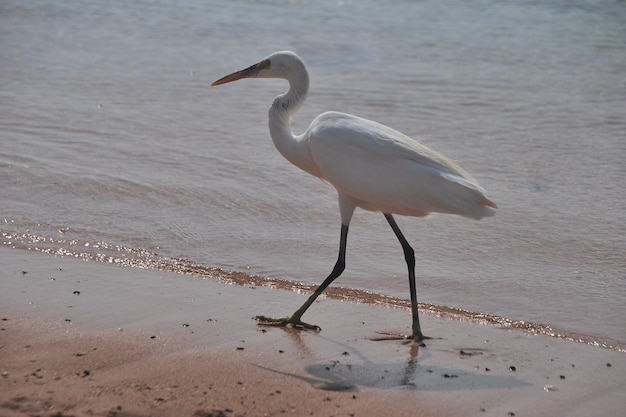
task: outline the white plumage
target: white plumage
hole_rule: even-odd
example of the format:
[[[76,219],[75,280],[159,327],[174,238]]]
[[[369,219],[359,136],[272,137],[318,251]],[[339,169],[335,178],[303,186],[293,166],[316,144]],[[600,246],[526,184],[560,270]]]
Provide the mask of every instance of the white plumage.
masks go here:
[[[431,212],[451,213],[479,219],[494,214],[493,203],[484,196],[483,191],[468,174],[442,156],[397,131],[375,122],[343,113],[329,112],[317,117],[303,136],[303,141],[308,144],[313,160],[323,179],[334,185],[337,190],[353,201],[355,206],[368,210],[412,216],[423,216]]]

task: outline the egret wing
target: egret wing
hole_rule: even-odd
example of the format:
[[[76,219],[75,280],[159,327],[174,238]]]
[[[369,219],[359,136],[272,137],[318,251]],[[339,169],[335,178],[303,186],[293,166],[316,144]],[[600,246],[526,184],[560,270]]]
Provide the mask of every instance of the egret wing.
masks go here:
[[[489,215],[495,205],[485,197],[483,191],[467,173],[446,158],[405,135],[379,123],[341,113],[328,112],[315,119],[307,133],[311,153],[323,176],[341,192],[353,198],[357,206],[370,210],[422,217],[430,212],[452,213],[477,218]]]

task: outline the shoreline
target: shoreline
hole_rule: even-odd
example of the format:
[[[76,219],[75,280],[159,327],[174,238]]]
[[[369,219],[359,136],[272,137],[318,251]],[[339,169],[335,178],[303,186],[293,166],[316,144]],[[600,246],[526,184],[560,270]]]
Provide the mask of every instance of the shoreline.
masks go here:
[[[373,341],[381,332],[407,332],[411,314],[406,310],[320,298],[305,318],[324,329],[318,333],[258,327],[251,317],[257,314],[284,316],[302,303],[304,295],[265,287],[244,287],[169,272],[116,266],[2,247],[0,254],[2,269],[0,352],[0,409],[3,415],[81,416],[86,415],[148,416],[186,415],[190,416],[323,415],[501,416],[514,415],[553,416],[618,415],[626,404],[626,353],[517,330],[442,318],[429,313],[422,315],[423,329],[439,339],[429,340],[424,347],[397,341]]]
[[[187,259],[162,256],[147,250],[115,245],[97,245],[81,244],[79,251],[67,249],[68,241],[63,239],[57,240],[36,235],[3,233],[4,238],[11,244],[6,247],[19,250],[115,265],[123,267],[153,270],[157,272],[171,272],[203,279],[216,280],[223,283],[243,286],[266,287],[276,290],[284,290],[311,294],[320,283],[309,284],[276,277],[269,277],[237,271],[229,271],[221,268],[201,265]],[[443,318],[523,330],[532,334],[540,334],[626,353],[626,343],[611,337],[587,334],[545,323],[518,320],[489,313],[480,312],[439,304],[419,302],[420,312],[436,315]],[[323,292],[323,297],[348,302],[395,308],[410,308],[410,301],[405,298],[368,291],[363,289],[342,287],[340,283],[329,287]],[[39,245],[31,245],[34,240]]]

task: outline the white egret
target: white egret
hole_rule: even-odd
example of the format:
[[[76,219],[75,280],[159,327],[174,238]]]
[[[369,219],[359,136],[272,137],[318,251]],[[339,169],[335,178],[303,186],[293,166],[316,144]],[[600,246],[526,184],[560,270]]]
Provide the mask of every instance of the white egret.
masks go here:
[[[315,329],[319,331],[319,327],[302,322],[301,317],[317,298],[345,269],[345,258],[348,229],[355,208],[382,212],[402,246],[408,270],[412,311],[412,333],[409,338],[420,342],[424,337],[419,322],[415,278],[415,260],[414,251],[401,232],[392,214],[422,217],[432,212],[455,214],[476,219],[495,214],[496,204],[486,197],[483,190],[472,177],[448,159],[405,135],[384,125],[352,115],[336,112],[326,112],[316,117],[306,131],[298,136],[293,134],[290,125],[291,118],[304,102],[309,88],[309,77],[303,61],[293,52],[283,51],[273,54],[246,69],[232,73],[212,83],[214,86],[246,78],[281,78],[289,81],[289,91],[275,98],[269,111],[269,130],[276,148],[290,162],[310,174],[330,183],[337,190],[341,221],[340,241],[338,258],[331,273],[300,308],[288,318],[272,319],[262,316],[256,317],[263,324]]]

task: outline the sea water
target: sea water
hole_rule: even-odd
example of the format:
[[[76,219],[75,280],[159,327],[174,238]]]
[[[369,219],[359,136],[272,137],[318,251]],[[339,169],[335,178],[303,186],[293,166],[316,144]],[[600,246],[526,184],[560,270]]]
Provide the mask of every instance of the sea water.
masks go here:
[[[290,165],[273,147],[267,127],[267,110],[274,96],[288,88],[283,80],[247,80],[214,88],[208,85],[221,76],[255,63],[276,50],[291,49],[305,59],[311,80],[309,99],[292,123],[299,134],[317,114],[329,110],[347,112],[388,124],[451,158],[473,174],[499,208],[495,217],[477,221],[446,215],[396,219],[416,251],[419,301],[553,326],[573,335],[582,334],[601,343],[626,346],[626,3],[617,0],[473,1],[188,1],[182,2],[0,1],[0,229],[6,246],[109,261],[146,254],[161,259],[160,267],[167,270],[176,259],[203,266],[313,284],[320,283],[333,266],[338,248],[340,222],[334,188]],[[358,210],[351,225],[346,270],[336,285],[407,298],[408,286],[402,250],[382,215]]]

